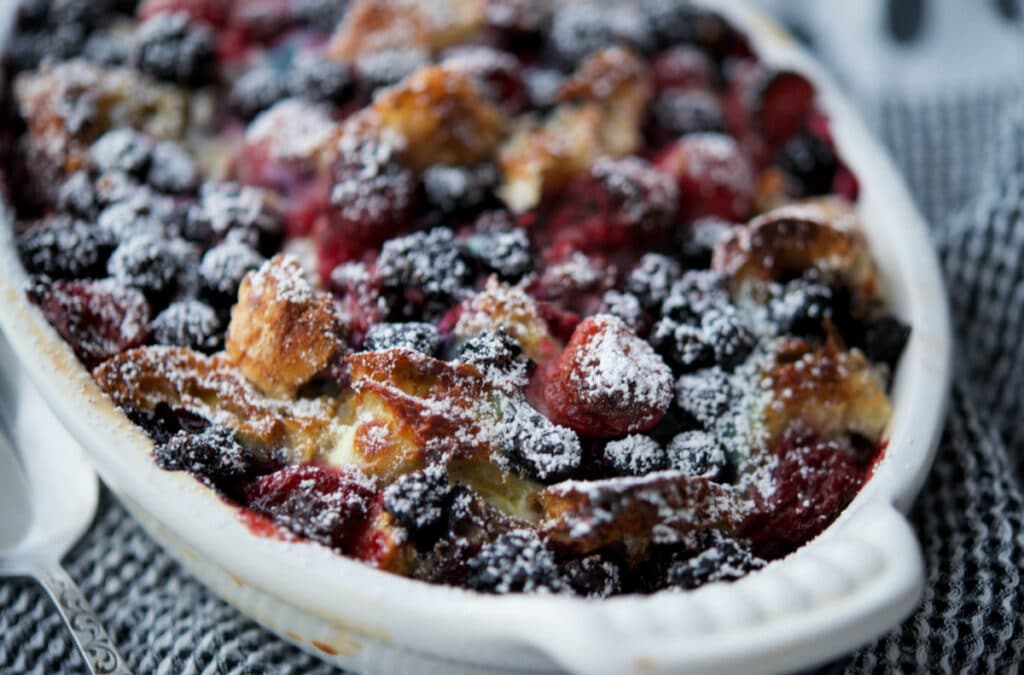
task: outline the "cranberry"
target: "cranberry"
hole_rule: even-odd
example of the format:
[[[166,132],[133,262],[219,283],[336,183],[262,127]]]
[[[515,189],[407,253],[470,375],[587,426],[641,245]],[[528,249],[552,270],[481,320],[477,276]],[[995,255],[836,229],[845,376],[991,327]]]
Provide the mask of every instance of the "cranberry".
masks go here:
[[[546,401],[556,421],[589,436],[614,436],[651,428],[662,418],[672,401],[672,373],[648,343],[638,337],[617,318],[607,315],[596,315],[581,322],[576,328],[558,363],[558,367],[546,389]]]
[[[114,280],[106,279],[97,281],[86,280],[45,282],[34,285],[30,290],[30,296],[50,323],[72,348],[78,357],[89,369],[122,351],[143,345],[148,337],[149,307],[144,296],[137,290],[125,287]]]
[[[775,490],[759,509],[743,526],[743,534],[751,539],[757,553],[766,558],[775,558],[786,554],[820,534],[852,500],[865,480],[865,473],[853,456],[833,443],[818,441],[805,434],[790,433],[782,440],[777,451],[779,462],[774,471]]]
[[[252,511],[267,516],[279,525],[299,535],[343,552],[349,552],[366,530],[374,498],[374,492],[365,479],[345,471],[310,465],[286,467],[273,473],[260,477],[245,489],[248,506]]]
[[[744,220],[750,215],[755,187],[755,176],[752,166],[734,139],[726,135],[717,133],[696,133],[688,135],[661,151],[655,161],[656,166],[676,179],[681,201],[681,211],[691,219],[707,216],[713,216],[736,222]]]

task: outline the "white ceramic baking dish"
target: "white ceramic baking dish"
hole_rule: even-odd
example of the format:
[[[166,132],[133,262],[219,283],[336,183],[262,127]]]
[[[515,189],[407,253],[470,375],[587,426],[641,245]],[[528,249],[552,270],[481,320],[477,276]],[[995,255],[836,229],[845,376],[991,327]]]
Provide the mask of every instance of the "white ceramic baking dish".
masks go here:
[[[860,210],[891,307],[914,327],[895,380],[889,445],[871,480],[835,524],[797,552],[733,584],[712,584],[691,592],[666,592],[647,597],[625,596],[602,601],[550,596],[492,596],[419,582],[377,571],[318,546],[255,536],[238,517],[238,511],[186,474],[160,471],[151,460],[151,442],[114,407],[24,295],[25,276],[15,254],[8,222],[0,223],[0,323],[21,363],[55,412],[88,453],[104,480],[166,549],[214,591],[281,636],[338,665],[367,673],[537,672],[563,669],[578,673],[734,673],[779,672],[831,659],[887,631],[915,608],[923,580],[922,560],[914,535],[904,516],[928,471],[941,430],[950,374],[950,329],[941,275],[926,229],[897,172],[835,85],[784,31],[739,0],[710,3],[747,32],[765,62],[802,71],[815,83],[842,153],[862,182]]]

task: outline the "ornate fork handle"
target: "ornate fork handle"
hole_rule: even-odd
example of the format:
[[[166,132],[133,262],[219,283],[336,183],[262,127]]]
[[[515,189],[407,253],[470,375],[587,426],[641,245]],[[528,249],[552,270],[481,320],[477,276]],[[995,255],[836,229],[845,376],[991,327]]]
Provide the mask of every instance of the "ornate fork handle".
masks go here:
[[[132,675],[130,670],[110,639],[74,581],[60,565],[51,565],[35,576],[52,598],[66,624],[71,631],[75,642],[93,675]]]

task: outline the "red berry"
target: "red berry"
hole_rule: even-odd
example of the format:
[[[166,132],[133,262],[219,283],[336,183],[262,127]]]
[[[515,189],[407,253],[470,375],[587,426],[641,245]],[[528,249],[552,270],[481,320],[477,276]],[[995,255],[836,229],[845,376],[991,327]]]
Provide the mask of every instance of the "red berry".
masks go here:
[[[586,319],[577,326],[552,375],[545,392],[547,405],[556,421],[585,435],[601,437],[617,436],[652,428],[664,415],[672,400],[672,375],[670,369],[646,342],[638,337],[617,317],[599,314]]]
[[[714,64],[704,51],[692,46],[677,46],[655,56],[652,62],[652,66],[657,87],[660,91],[672,88],[685,89],[708,89],[714,87],[716,78]]]
[[[48,320],[73,349],[80,360],[90,369],[122,351],[143,345],[148,338],[149,305],[140,291],[124,286],[112,279],[99,280],[57,281],[39,284],[30,289],[30,296]]]
[[[228,2],[224,0],[142,0],[136,12],[137,17],[140,22],[144,21],[155,15],[167,13],[185,13],[190,20],[204,22],[215,28],[221,28],[225,26],[231,14],[233,2]]]
[[[736,222],[745,220],[750,214],[755,187],[755,176],[752,166],[734,139],[724,134],[708,132],[687,135],[660,152],[655,161],[656,167],[676,178],[680,195],[682,213],[690,219],[712,216]]]
[[[774,473],[776,489],[755,515],[744,524],[743,534],[751,539],[755,551],[763,557],[772,558],[787,554],[820,534],[852,500],[865,480],[865,473],[853,455],[833,443],[819,441],[806,435],[789,433],[781,442],[778,451],[779,461]]]
[[[755,119],[761,132],[770,145],[776,146],[790,138],[805,127],[814,107],[815,90],[812,84],[803,76],[791,71],[780,71],[768,75],[761,83],[757,91],[752,110]]]
[[[279,525],[299,535],[344,552],[349,552],[357,544],[367,528],[375,496],[374,492],[364,479],[341,470],[306,465],[286,467],[269,475],[262,476],[245,489],[249,509],[269,517]]]

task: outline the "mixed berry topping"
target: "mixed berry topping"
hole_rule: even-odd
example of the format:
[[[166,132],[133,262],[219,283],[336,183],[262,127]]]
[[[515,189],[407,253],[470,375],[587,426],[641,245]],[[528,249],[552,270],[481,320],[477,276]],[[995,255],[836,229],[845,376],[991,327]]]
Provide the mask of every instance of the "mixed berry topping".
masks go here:
[[[163,0],[22,2],[6,57],[10,114],[0,138],[0,170],[14,211],[13,242],[29,280],[27,295],[112,400],[151,437],[158,466],[188,473],[286,538],[309,540],[383,570],[488,593],[535,592],[604,597],[730,582],[794,550],[822,532],[854,498],[878,458],[890,412],[887,390],[912,329],[886,309],[868,246],[856,220],[857,181],[835,143],[810,80],[760,61],[745,38],[717,13],[682,0],[654,0],[633,6],[505,0],[477,2]]]

